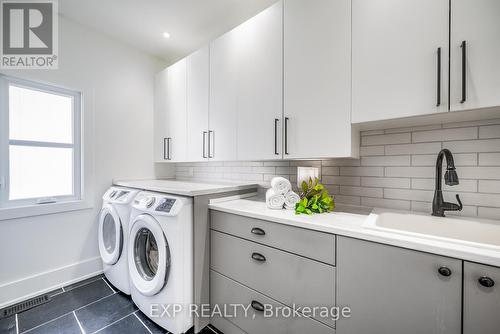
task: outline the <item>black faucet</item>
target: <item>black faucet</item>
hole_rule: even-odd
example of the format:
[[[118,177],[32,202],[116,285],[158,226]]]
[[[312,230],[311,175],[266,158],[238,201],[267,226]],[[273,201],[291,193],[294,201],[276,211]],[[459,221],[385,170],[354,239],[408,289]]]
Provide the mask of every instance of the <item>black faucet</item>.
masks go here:
[[[446,157],[447,167],[444,177],[446,185],[453,186],[459,184],[459,180],[455,169],[453,156],[451,152],[447,149],[442,149],[439,153],[437,158],[436,167],[435,191],[432,206],[432,215],[434,216],[445,217],[445,211],[461,211],[463,207],[462,203],[458,194],[457,193],[456,197],[458,204],[446,202],[444,201],[442,191],[442,168],[443,158]]]

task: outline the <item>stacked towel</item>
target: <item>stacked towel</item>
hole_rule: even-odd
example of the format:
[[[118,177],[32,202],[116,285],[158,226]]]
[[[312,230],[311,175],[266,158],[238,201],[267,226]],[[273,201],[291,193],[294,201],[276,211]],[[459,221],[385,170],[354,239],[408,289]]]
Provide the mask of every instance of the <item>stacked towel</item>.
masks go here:
[[[300,200],[300,196],[294,192],[293,191],[289,191],[284,195],[285,199],[285,204],[284,202],[285,209],[290,210],[294,210],[296,205]]]
[[[285,196],[282,194],[278,193],[272,188],[271,188],[267,190],[266,195],[266,201],[268,208],[277,210],[282,209],[283,209],[283,205],[285,204]]]
[[[268,208],[273,209],[281,209],[285,208],[290,210],[295,209],[295,205],[300,199],[299,195],[298,195],[291,190],[291,185],[290,181],[282,177],[276,177],[271,180],[271,187],[266,193],[266,201]]]
[[[292,187],[290,181],[285,178],[281,177],[276,177],[271,180],[271,186],[275,191],[277,193],[284,195],[290,191]]]

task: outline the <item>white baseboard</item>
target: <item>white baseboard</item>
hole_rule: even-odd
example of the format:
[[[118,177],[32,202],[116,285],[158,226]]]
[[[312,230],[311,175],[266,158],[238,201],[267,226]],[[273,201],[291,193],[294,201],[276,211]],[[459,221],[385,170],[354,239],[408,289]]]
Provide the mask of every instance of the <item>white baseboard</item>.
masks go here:
[[[96,257],[79,262],[42,273],[23,278],[19,280],[0,285],[0,309],[20,302],[25,300],[80,281],[102,273],[102,261],[100,257]]]

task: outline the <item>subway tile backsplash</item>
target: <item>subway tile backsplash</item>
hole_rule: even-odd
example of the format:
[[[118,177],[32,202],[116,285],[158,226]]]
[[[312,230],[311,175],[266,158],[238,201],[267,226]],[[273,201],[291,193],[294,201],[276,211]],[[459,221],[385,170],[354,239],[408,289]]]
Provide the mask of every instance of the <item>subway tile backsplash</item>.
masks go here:
[[[429,212],[433,197],[436,154],[443,148],[449,148],[454,155],[460,181],[459,185],[453,187],[443,186],[445,193],[445,200],[454,202],[456,192],[460,195],[465,206],[463,211],[458,214],[500,220],[500,119],[493,120],[440,124],[426,126],[367,131],[361,133],[360,159],[340,159],[305,161],[270,161],[181,163],[176,165],[176,177],[185,179],[233,180],[258,182],[262,187],[269,187],[270,180],[276,176],[284,176],[296,183],[297,166],[314,166],[319,168],[322,181],[335,196],[337,203]]]

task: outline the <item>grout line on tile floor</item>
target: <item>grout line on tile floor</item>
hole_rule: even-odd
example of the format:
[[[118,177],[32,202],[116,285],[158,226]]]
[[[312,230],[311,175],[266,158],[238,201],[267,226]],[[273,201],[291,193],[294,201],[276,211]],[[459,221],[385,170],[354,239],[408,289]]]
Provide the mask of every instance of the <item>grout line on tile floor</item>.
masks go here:
[[[75,318],[80,329],[82,334],[85,334],[85,331],[82,326],[74,310],[73,312],[72,312]]]
[[[108,283],[106,279],[102,278],[102,279],[106,284],[113,292],[114,293],[116,293],[115,289]]]
[[[127,315],[109,324],[98,330],[93,332],[92,334],[98,333],[99,332],[117,323],[135,313],[131,313]]]
[[[18,315],[16,312],[15,317],[16,333],[17,334],[19,334],[19,326]]]
[[[80,307],[73,311],[68,312],[60,316],[45,322],[27,330],[21,333],[22,334],[27,333],[42,326],[57,320],[73,312],[79,311],[80,310],[86,307],[103,300],[116,294],[116,292],[112,294],[101,298],[94,301],[90,303]]]
[[[206,327],[209,328],[213,333],[217,334],[219,333],[215,331],[210,324]]]
[[[137,314],[138,311],[137,311],[133,313],[135,316],[148,331],[151,334],[152,334],[151,330],[147,327],[143,321],[141,320]]]

